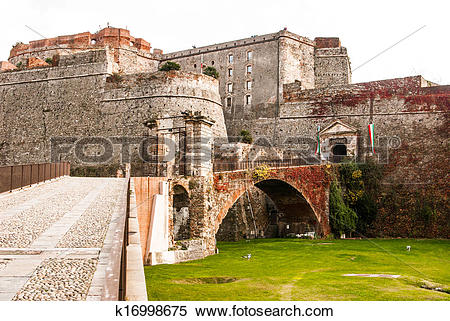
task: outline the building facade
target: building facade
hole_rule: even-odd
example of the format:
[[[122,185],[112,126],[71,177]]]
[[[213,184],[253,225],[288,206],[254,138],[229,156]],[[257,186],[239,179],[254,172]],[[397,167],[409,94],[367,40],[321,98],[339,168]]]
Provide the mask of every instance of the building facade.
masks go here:
[[[309,89],[320,88],[332,85],[343,85],[351,83],[351,70],[346,48],[342,47],[338,38],[316,38],[314,41],[285,30],[275,33],[258,36],[207,46],[165,54],[162,55],[162,61],[174,61],[180,64],[182,69],[193,72],[201,73],[203,68],[210,66],[215,68],[219,73],[219,89],[229,136],[237,136],[242,128],[238,128],[242,119],[275,118],[279,116],[284,84],[293,83],[298,83],[301,89]]]

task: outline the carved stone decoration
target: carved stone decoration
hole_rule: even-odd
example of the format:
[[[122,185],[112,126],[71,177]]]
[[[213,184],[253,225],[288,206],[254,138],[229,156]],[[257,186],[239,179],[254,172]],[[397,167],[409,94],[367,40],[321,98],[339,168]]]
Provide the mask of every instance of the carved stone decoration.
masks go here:
[[[319,136],[321,144],[321,159],[327,161],[337,163],[342,162],[346,158],[350,158],[355,159],[357,156],[357,129],[350,125],[344,123],[338,120],[332,123],[320,131]]]

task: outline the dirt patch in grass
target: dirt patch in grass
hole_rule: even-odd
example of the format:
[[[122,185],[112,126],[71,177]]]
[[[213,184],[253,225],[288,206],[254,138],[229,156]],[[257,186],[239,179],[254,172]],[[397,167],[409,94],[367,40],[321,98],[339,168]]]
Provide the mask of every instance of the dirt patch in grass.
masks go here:
[[[230,277],[229,277],[205,277],[201,278],[196,278],[180,279],[171,281],[174,283],[181,284],[222,284],[235,282],[243,279],[238,278]]]

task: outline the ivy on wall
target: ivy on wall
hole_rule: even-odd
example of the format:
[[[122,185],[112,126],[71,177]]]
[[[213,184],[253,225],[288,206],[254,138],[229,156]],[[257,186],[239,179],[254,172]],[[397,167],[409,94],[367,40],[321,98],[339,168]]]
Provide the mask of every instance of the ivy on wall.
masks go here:
[[[368,162],[359,164],[351,162],[340,164],[334,181],[330,187],[330,223],[332,231],[335,235],[346,233],[350,234],[354,231],[365,236],[376,217],[378,210],[378,196],[380,193],[380,187],[382,175],[382,170],[381,166],[370,160]]]

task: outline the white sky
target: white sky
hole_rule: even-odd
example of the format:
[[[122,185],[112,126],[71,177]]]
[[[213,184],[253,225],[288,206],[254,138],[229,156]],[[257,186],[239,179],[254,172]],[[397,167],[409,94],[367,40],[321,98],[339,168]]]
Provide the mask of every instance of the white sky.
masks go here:
[[[23,0],[19,2],[9,1],[1,2],[0,25],[3,31],[0,40],[0,60],[7,60],[12,45],[18,41],[26,42],[42,38],[24,26],[30,26],[46,37],[78,33],[88,31],[94,33],[109,22],[111,26],[128,28],[134,37],[142,37],[151,43],[152,47],[169,52],[216,43],[279,31],[286,26],[290,31],[312,39],[319,36],[338,36],[349,53],[353,69],[422,26],[426,27],[358,70],[353,73],[353,83],[421,74],[427,79],[442,84],[450,84],[449,54],[450,50],[449,33],[450,22],[448,1],[436,1],[432,0],[412,1],[379,0],[373,1],[301,1],[262,0],[256,1],[233,0],[215,1],[190,0],[152,1],[111,1],[80,0],[34,1]]]

